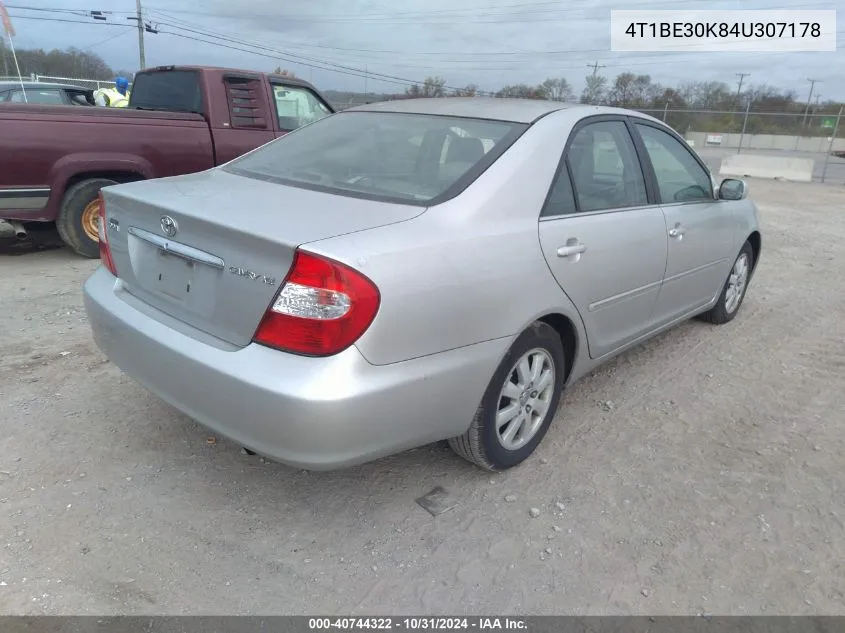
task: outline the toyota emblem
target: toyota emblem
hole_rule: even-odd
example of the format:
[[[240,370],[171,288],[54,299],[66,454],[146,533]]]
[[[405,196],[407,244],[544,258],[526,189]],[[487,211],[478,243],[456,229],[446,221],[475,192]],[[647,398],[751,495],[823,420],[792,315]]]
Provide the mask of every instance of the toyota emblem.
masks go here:
[[[169,216],[166,215],[161,217],[160,221],[160,225],[162,230],[167,237],[174,237],[178,230],[178,226],[175,220]]]

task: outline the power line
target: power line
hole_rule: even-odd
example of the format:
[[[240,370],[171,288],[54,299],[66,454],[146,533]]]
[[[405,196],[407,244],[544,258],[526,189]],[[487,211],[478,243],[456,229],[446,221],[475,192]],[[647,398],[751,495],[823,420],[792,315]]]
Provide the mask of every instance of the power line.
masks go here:
[[[159,33],[173,36],[204,43],[238,51],[245,52],[273,59],[279,59],[278,55],[256,51],[207,40],[184,34],[170,31],[160,30]],[[363,77],[363,73],[359,73],[341,70],[334,68],[320,66],[303,62],[297,62],[305,66],[352,76]],[[397,84],[406,86],[409,83],[421,84],[421,82],[410,80],[399,80],[379,79],[383,82]]]
[[[321,60],[313,60],[309,58],[302,58],[323,65],[318,65],[297,59],[286,58],[286,53],[272,49],[268,49],[276,54],[271,55],[248,49],[229,46],[213,41],[206,40],[168,31],[158,31],[163,33],[244,52],[260,55],[274,59],[294,62],[305,66],[352,76],[364,77],[365,73],[357,69]],[[28,19],[32,20],[106,26],[116,26],[126,28],[135,28],[134,26],[104,22],[90,22],[57,18],[25,16],[13,16],[17,19]],[[368,72],[366,74],[387,83],[406,85],[411,84],[420,84],[424,82],[378,73]],[[215,37],[236,43],[244,43],[238,41],[198,32],[206,37]],[[249,43],[245,44],[254,48],[264,48]],[[175,25],[167,25],[175,28],[188,29]],[[456,89],[450,86],[443,86],[449,89]]]
[[[134,26],[127,25],[102,21],[93,21],[71,20],[59,18],[51,18],[15,15],[16,16],[9,16],[15,18],[15,20],[23,20],[46,21],[68,23],[83,24],[91,26],[113,26],[127,28],[134,28]]]
[[[306,42],[285,42],[286,45],[298,47],[392,55],[447,55],[484,56],[491,57],[510,55],[557,55],[592,52],[598,53],[608,52],[606,48],[598,49],[581,49],[559,50],[495,52],[411,51],[340,47],[336,46],[310,44]],[[24,7],[17,5],[6,6],[23,9],[53,12],[73,12],[78,15],[85,13],[92,13],[92,11],[80,9],[67,9],[36,7]],[[203,12],[176,10],[169,9],[167,12],[203,15],[207,17],[223,17],[228,18],[239,17],[251,19],[256,19],[256,15],[240,16]],[[168,20],[199,26],[179,19],[168,15]],[[163,15],[167,15],[164,11],[147,8],[148,13],[159,13]],[[583,17],[580,20],[608,20],[602,16],[593,18]],[[296,16],[272,16],[276,19],[290,19]],[[134,13],[126,11],[110,11],[98,13]],[[690,4],[692,0],[683,0],[679,3],[669,4]],[[449,60],[449,63],[465,63],[461,60]],[[508,6],[533,6],[533,4],[507,5]],[[462,11],[467,9],[452,9],[440,11]],[[795,6],[809,6],[807,5],[791,5],[783,8],[791,8]],[[699,45],[692,43],[691,48]],[[504,22],[512,23],[513,19]]]
[[[252,48],[259,48],[274,54],[270,55],[260,54],[254,50],[225,46],[235,50],[300,64],[307,67],[320,69],[356,77],[372,77],[391,84],[422,84],[423,82],[385,73],[375,73],[323,59],[290,53],[286,51],[262,45],[253,41],[231,38],[208,29],[196,30],[183,25],[199,26],[177,18],[169,18],[175,23],[163,22],[175,29],[186,30],[206,37],[229,42]],[[112,26],[129,26],[101,21],[68,20],[63,18],[24,16],[16,16],[16,19],[25,19],[84,24],[106,24]],[[660,63],[689,63],[689,59],[668,59],[663,55],[659,55]],[[574,49],[569,51],[548,51],[548,53],[582,54],[591,51]],[[652,61],[634,62],[626,61],[624,65],[655,65]],[[223,46],[217,41],[202,40],[198,38],[188,38],[211,45]],[[511,68],[481,68],[477,70],[521,70],[512,66]],[[605,67],[597,62],[588,66],[596,73],[598,68]],[[461,60],[439,60],[438,63],[465,63]],[[383,65],[397,67],[402,65],[382,61]],[[577,67],[557,67],[563,70],[572,70]],[[184,37],[184,35],[171,32],[166,32],[173,35]],[[599,49],[594,52],[607,52],[607,49]],[[166,16],[164,11],[153,11]],[[502,63],[498,60],[489,60],[493,63]],[[443,86],[451,90],[456,90],[451,86]],[[322,47],[330,49],[337,49],[340,47]],[[507,53],[488,53],[494,55]],[[539,50],[534,54],[543,54]],[[477,62],[486,60],[468,60]],[[424,68],[431,68],[430,63]],[[316,44],[311,47],[320,48]],[[485,91],[486,95],[493,93]],[[361,49],[362,52],[370,49]],[[467,67],[460,70],[469,70]],[[513,63],[519,63],[518,59]]]
[[[652,66],[656,64],[687,63],[696,58],[666,59],[665,55],[657,55],[633,58],[643,61],[624,61],[625,66]],[[20,19],[94,25],[102,25],[135,28],[134,26],[98,21],[69,20],[62,18],[54,18],[17,15],[14,19]],[[464,67],[459,70],[488,71],[494,71],[521,70],[519,66],[497,67]],[[326,60],[297,55],[305,60],[331,65],[336,65],[347,70],[354,70],[362,76],[363,70],[359,68],[353,68]],[[294,55],[277,49],[260,45],[250,41],[234,39],[230,41],[272,51],[281,55]],[[549,51],[556,53],[577,54],[599,52],[607,52],[606,49],[572,49],[567,51]],[[382,62],[386,66],[410,68],[431,68],[430,63],[420,66]],[[460,64],[478,62],[484,60],[439,60],[438,63]],[[210,30],[194,31],[207,37],[221,37],[228,39]],[[581,66],[556,66],[559,70],[575,70]],[[381,75],[387,78],[396,78],[396,76],[379,73],[368,72],[372,76]],[[180,24],[170,24],[166,22],[161,22],[176,28],[188,29]],[[754,55],[764,55],[771,56],[773,53],[750,53]],[[501,63],[506,60],[489,60],[493,63]],[[295,59],[286,59],[295,63],[302,63]],[[608,58],[607,61],[617,61],[617,58]],[[423,83],[418,81],[406,80],[412,83]],[[521,62],[514,59],[513,63],[517,64]],[[837,34],[845,33],[845,31],[837,31]],[[644,61],[649,59],[656,61]]]
[[[164,16],[165,23],[182,28],[201,29],[204,35],[213,34],[217,37],[222,35],[206,27],[174,17],[162,11],[153,10],[152,13]],[[316,45],[299,42],[280,42],[286,47],[307,47],[320,49],[350,51],[380,53],[401,54],[405,55],[412,54],[405,51],[377,51],[369,49],[356,49]],[[558,54],[575,55],[587,53],[604,53],[608,52],[606,48],[598,49],[576,49],[549,51],[532,51],[531,55],[550,54]],[[444,64],[489,63],[521,63],[521,60],[500,60],[494,59],[488,60],[484,59],[480,60],[474,59],[468,60],[458,59],[438,60],[437,63]],[[360,59],[374,62],[378,61],[387,66],[411,68],[431,68],[431,63],[426,61],[423,65],[388,63],[376,57],[365,55],[355,55]],[[511,66],[505,67],[490,68],[490,70],[516,70],[520,68]],[[481,55],[496,55],[515,54],[517,53],[477,53]],[[662,61],[666,59],[665,54],[652,56],[652,60],[656,58]],[[486,70],[482,67],[466,67],[462,70]],[[248,44],[257,45],[255,40],[249,40]],[[689,48],[694,48],[698,44],[689,44]],[[771,53],[750,53],[758,55],[762,54],[771,55]],[[439,54],[456,54],[454,53],[435,53]],[[244,44],[244,39],[239,42]],[[642,56],[637,59],[644,59]],[[343,56],[348,59],[348,55]]]
[[[203,29],[207,32],[195,31],[205,37],[221,37],[225,40],[234,42],[242,45],[259,48],[274,52],[281,58],[295,63],[299,63],[308,67],[321,69],[357,77],[364,77],[368,75],[377,75],[374,73],[368,73],[359,68],[353,68],[349,66],[340,65],[327,60],[290,54],[271,47],[261,45],[251,41],[242,40],[235,40],[231,38],[227,38],[207,29]],[[418,81],[386,74],[380,73],[381,80],[391,84],[407,82],[413,84],[419,84],[424,83]],[[665,63],[689,63],[690,59],[678,59],[666,60],[664,56],[657,56],[660,60],[661,65]],[[658,62],[648,61],[638,63],[636,62],[625,62],[626,66],[631,65],[635,66],[640,65],[653,65]],[[302,61],[307,60],[318,64],[335,66],[345,70],[338,70],[334,68],[325,68],[315,64]],[[176,19],[180,24],[179,25],[169,24],[175,28],[187,28],[180,25],[182,24],[191,24],[183,20]],[[480,91],[479,94],[486,94],[493,95],[496,91]],[[444,86],[451,90],[456,90],[456,88],[449,86]],[[517,67],[503,70],[519,70]],[[290,57],[280,57],[283,53]],[[211,44],[216,44],[216,42],[209,42],[205,42]],[[574,49],[573,53],[581,52]],[[430,65],[426,65],[425,68],[430,68]],[[571,69],[571,67],[565,69]]]
[[[274,58],[325,70],[335,70],[331,68],[322,68],[313,64],[319,64],[336,68],[348,72],[344,74],[354,73],[353,76],[370,77],[391,83],[398,81],[404,83],[418,84],[422,85],[424,82],[403,77],[382,73],[378,73],[340,64],[322,59],[295,54],[270,47],[244,39],[234,38],[206,29],[199,30],[163,21],[161,24],[215,39],[263,50],[274,53]],[[445,89],[458,90],[453,86],[443,85]],[[206,43],[215,43],[206,41]]]
[[[426,17],[438,19],[452,20],[457,17],[471,18],[476,23],[490,22],[478,19],[480,11],[485,16],[506,16],[508,18],[494,22],[508,23],[524,21],[513,18],[527,15],[552,13],[566,15],[594,9],[594,3],[586,1],[583,7],[568,6],[561,10],[559,2],[543,2],[541,3],[523,3],[508,5],[493,5],[424,11],[381,13],[355,13],[326,15],[314,14],[293,14],[217,13],[205,11],[166,9],[173,13],[211,17],[257,21],[270,18],[278,20],[334,23],[355,22],[394,24],[417,24]],[[701,6],[696,0],[665,0],[651,3],[650,7],[665,7]],[[535,8],[535,11],[508,12],[495,12],[490,10],[521,7]],[[804,7],[811,7],[822,3],[817,0],[809,3],[794,4],[783,8]],[[544,16],[525,21],[538,22],[550,21]],[[592,17],[588,19],[609,20],[609,15]],[[539,8],[543,5],[559,5],[555,8]],[[570,20],[572,17],[562,17],[558,20]],[[466,15],[455,15],[458,13],[466,13]],[[406,20],[396,21],[398,17]]]
[[[84,50],[90,50],[96,47],[100,46],[121,36],[125,34],[125,32],[119,32],[113,35],[112,35],[105,39],[85,47],[80,50],[86,51]]]
[[[571,14],[589,10],[593,10],[592,3],[585,3],[584,7],[548,8],[536,8],[542,5],[555,5],[560,3],[550,2],[477,7],[472,7],[423,11],[365,14],[337,14],[331,15],[309,14],[292,14],[218,13],[206,11],[179,10],[167,8],[170,12],[175,13],[227,19],[239,19],[258,22],[265,19],[282,20],[289,22],[302,21],[312,23],[359,23],[392,25],[401,24],[443,24],[456,18],[469,18],[474,23],[516,23],[572,20]],[[655,6],[678,7],[698,5],[696,0],[665,0],[661,2],[651,3]],[[15,5],[6,5],[10,8],[45,11],[85,11],[80,9],[49,8]],[[518,8],[521,7],[535,8],[535,11],[508,12],[493,12],[489,9]],[[797,4],[779,8],[790,9],[796,7],[811,7],[821,4],[818,0],[814,2]],[[610,16],[579,16],[578,20],[597,20],[608,21]],[[479,19],[479,12],[484,12],[482,17],[503,16],[501,20]],[[532,14],[544,14],[532,19],[518,19]],[[562,17],[548,17],[546,13],[558,14]],[[422,22],[427,18],[436,20],[432,22]],[[111,13],[133,13],[127,12],[115,11]],[[155,5],[149,9],[159,9]]]
[[[277,52],[282,52],[278,49],[265,45],[257,40],[234,39],[200,25],[169,16],[166,12],[153,10],[153,13],[163,15],[166,19],[162,23],[177,28],[183,28],[188,31],[208,36],[220,37],[224,39]],[[600,49],[574,49],[555,51],[545,51],[549,53],[575,55],[586,53],[607,52],[606,48]],[[427,62],[423,65],[388,63],[372,57],[357,56],[372,61],[378,61],[387,66],[411,68],[431,68],[431,64]],[[659,59],[661,63],[687,63],[694,58],[687,58],[667,60],[664,53],[645,57],[635,57],[635,59]],[[484,62],[488,60],[469,60],[453,59],[455,60],[437,60],[441,64],[460,64]],[[519,67],[510,66],[491,68],[487,69],[482,67],[465,67],[461,70],[519,70]],[[333,64],[327,60],[295,54],[305,60]],[[492,63],[507,63],[512,60],[489,60]],[[301,46],[300,43],[283,42],[288,46]],[[754,54],[771,56],[771,53],[750,53]],[[652,65],[653,62],[640,63],[635,65]],[[606,67],[595,62],[597,68]],[[513,63],[521,63],[520,60],[513,60]],[[337,48],[329,46],[324,48],[333,49]],[[608,61],[619,61],[616,59],[608,59]],[[356,68],[357,72],[361,72],[361,68]],[[322,48],[315,45],[310,46],[317,48]],[[401,53],[401,51],[391,51],[395,53]],[[567,70],[575,67],[566,67]],[[697,45],[689,45],[693,48]]]

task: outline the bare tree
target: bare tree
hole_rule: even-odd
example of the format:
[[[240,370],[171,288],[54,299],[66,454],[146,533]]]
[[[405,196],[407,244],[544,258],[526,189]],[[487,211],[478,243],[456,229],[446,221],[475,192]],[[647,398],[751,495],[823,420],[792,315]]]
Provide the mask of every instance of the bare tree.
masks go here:
[[[478,90],[476,84],[470,84],[462,88],[457,88],[452,92],[452,96],[461,97],[473,97],[477,95]]]
[[[446,97],[445,83],[445,79],[438,77],[429,77],[424,80],[423,84],[412,84],[406,91],[406,95],[413,98],[421,98],[442,97]]]
[[[606,97],[607,87],[607,77],[599,75],[588,75],[586,78],[586,85],[581,95],[580,99],[580,103],[596,105],[603,103]]]
[[[547,98],[556,101],[570,101],[574,100],[574,92],[568,81],[564,78],[547,78],[541,85]]]
[[[48,52],[43,49],[21,49],[16,52],[22,75],[28,75],[33,73],[43,75],[104,80],[114,79],[116,75],[113,69],[97,54],[72,48],[63,51],[55,49]]]
[[[531,86],[526,84],[506,85],[496,93],[496,97],[503,98],[543,99],[547,99],[547,95],[543,86]]]

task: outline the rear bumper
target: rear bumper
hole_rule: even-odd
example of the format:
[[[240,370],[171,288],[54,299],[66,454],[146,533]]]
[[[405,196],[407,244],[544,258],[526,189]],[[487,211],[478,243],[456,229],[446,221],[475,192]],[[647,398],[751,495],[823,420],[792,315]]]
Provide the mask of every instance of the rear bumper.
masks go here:
[[[154,395],[217,433],[260,454],[289,465],[314,470],[326,470],[348,466],[463,433],[469,425],[488,382],[509,342],[505,338],[386,366],[375,366],[368,363],[354,346],[331,358],[308,358],[279,352],[256,344],[229,349],[182,324],[168,322],[168,317],[133,298],[109,272],[101,267],[84,284],[84,300],[96,344],[113,363]]]

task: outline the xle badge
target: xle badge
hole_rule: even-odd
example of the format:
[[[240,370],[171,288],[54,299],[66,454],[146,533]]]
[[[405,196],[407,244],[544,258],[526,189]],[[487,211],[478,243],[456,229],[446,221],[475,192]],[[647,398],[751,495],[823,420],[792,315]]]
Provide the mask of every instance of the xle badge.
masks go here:
[[[261,275],[247,269],[239,267],[230,266],[229,271],[230,273],[252,280],[261,280],[264,284],[271,285],[276,285],[276,279],[265,275]]]

